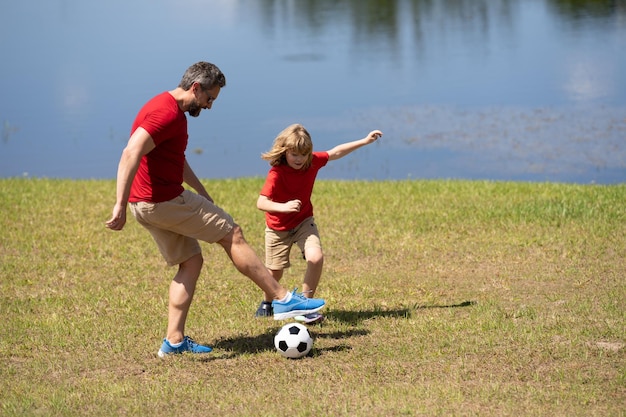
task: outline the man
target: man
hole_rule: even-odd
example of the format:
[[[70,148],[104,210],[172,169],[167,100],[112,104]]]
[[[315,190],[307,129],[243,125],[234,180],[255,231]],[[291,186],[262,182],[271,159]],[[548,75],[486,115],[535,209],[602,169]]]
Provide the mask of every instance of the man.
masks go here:
[[[122,153],[117,172],[117,196],[111,217],[105,225],[112,230],[122,230],[126,222],[126,209],[128,204],[134,217],[150,232],[168,265],[178,265],[178,269],[170,285],[167,334],[158,353],[162,358],[168,354],[185,352],[208,353],[213,349],[195,342],[185,334],[185,324],[203,262],[203,258],[198,240],[221,244],[237,269],[249,278],[266,293],[273,295],[274,318],[279,320],[319,311],[325,304],[324,300],[306,298],[302,294],[290,293],[276,282],[245,240],[242,230],[233,220],[231,216],[216,205],[187,162],[185,155],[188,140],[186,112],[196,118],[203,109],[210,109],[226,82],[223,73],[212,63],[198,62],[187,69],[177,88],[160,94],[149,100],[139,112],[133,124],[129,141]],[[187,183],[196,193],[184,189],[183,182]]]

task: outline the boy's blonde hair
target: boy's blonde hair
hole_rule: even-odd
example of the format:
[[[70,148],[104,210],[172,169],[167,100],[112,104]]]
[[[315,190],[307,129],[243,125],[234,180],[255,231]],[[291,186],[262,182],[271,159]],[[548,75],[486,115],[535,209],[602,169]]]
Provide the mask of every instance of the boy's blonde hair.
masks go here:
[[[271,166],[286,164],[286,152],[293,151],[308,156],[307,160],[304,165],[304,170],[311,166],[313,147],[310,135],[306,129],[300,124],[292,124],[279,133],[275,139],[271,150],[261,155],[262,159],[269,161]]]

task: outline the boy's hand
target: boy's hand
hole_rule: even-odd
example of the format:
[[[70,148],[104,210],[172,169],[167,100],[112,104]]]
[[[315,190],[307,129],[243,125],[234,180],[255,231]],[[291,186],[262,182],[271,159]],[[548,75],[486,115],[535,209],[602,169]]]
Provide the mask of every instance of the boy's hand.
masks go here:
[[[296,199],[297,200],[291,200],[284,203],[284,212],[287,213],[299,212],[302,204],[300,200]]]
[[[373,130],[375,131],[371,131],[366,138],[366,140],[368,144],[373,142],[375,141],[383,135],[383,133],[379,130]]]

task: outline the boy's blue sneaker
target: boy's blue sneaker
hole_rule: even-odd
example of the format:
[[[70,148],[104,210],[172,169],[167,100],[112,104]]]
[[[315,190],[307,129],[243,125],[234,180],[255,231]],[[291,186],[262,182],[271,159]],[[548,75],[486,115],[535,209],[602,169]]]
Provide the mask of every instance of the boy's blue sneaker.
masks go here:
[[[283,320],[301,315],[305,315],[319,311],[325,305],[325,301],[321,299],[309,298],[304,297],[302,294],[297,294],[295,288],[287,302],[282,302],[275,300],[272,302],[272,306],[274,315],[274,320]]]
[[[173,347],[167,339],[164,339],[162,346],[158,352],[158,356],[162,358],[168,355],[173,354],[179,354],[184,352],[199,353],[208,353],[212,351],[212,348],[207,346],[201,345],[195,342],[189,337],[185,336],[180,346]]]

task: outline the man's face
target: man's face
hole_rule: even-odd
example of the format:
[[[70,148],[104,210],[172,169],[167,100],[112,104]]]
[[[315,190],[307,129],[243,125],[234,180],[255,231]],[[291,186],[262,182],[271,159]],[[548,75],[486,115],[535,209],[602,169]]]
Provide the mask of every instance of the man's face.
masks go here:
[[[194,86],[194,91],[195,99],[190,105],[188,110],[188,114],[193,117],[198,117],[200,114],[202,109],[210,109],[213,103],[217,98],[221,89],[218,85],[210,89],[206,89],[197,82]]]

